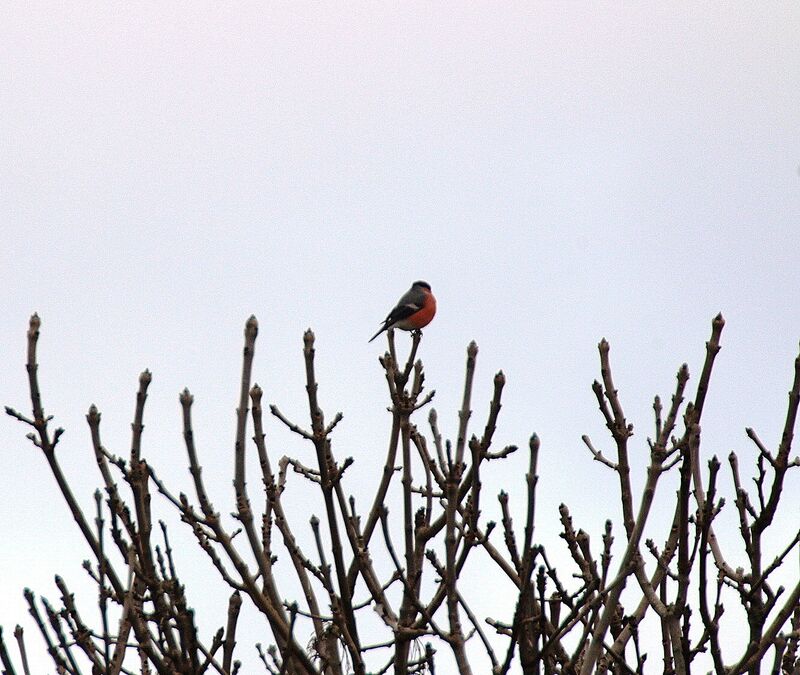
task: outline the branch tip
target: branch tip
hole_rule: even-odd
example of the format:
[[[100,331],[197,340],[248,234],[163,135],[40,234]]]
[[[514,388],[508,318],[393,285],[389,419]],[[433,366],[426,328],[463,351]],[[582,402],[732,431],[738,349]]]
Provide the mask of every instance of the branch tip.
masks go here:
[[[91,404],[87,413],[86,418],[90,426],[94,426],[99,425],[101,418],[101,414],[95,404]]]
[[[255,338],[258,333],[258,322],[255,315],[251,315],[247,320],[245,326],[244,334],[246,338]]]

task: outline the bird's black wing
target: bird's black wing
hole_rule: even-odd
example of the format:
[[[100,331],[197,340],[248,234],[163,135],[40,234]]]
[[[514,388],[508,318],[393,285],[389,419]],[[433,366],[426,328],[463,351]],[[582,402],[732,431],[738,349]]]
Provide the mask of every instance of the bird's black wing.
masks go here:
[[[386,326],[390,326],[411,316],[422,308],[420,305],[415,303],[408,303],[406,304],[398,305],[390,312],[385,321]]]

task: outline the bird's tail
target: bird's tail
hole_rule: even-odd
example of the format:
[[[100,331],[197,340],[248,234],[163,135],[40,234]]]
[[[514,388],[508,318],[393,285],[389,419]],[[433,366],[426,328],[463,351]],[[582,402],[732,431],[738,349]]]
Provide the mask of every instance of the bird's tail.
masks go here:
[[[368,342],[369,343],[370,343],[382,333],[388,329],[388,325],[386,322],[372,337]]]

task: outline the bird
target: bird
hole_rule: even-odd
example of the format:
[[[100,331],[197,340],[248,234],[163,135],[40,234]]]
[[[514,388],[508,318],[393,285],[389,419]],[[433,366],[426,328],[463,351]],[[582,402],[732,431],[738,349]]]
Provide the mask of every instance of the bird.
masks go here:
[[[383,332],[391,328],[397,328],[408,331],[419,330],[431,322],[436,312],[436,300],[431,291],[431,287],[427,282],[419,280],[413,283],[411,287],[400,299],[397,304],[390,312],[384,321],[382,326],[369,341],[370,343]]]

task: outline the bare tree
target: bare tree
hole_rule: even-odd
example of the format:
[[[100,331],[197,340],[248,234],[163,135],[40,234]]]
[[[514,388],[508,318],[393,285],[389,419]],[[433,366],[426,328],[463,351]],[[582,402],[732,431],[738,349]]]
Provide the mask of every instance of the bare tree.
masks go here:
[[[628,447],[632,432],[612,377],[608,342],[599,342],[601,378],[592,387],[615,450],[607,455],[584,435],[589,454],[616,476],[624,536],[618,545],[609,519],[596,548],[585,531],[575,527],[567,505],[559,507],[563,542],[541,542],[534,537],[539,440],[535,433],[529,440],[522,530],[515,528],[508,493],[499,493],[500,525],[483,517],[482,476],[518,449],[493,447],[505,378],[498,372],[482,431],[469,433],[477,346],[470,343],[456,439],[444,439],[432,408],[424,432],[415,422],[432,401],[418,353],[422,335],[414,332],[408,357],[399,359],[391,330],[382,363],[393,418],[382,474],[369,510],[362,514],[344,486],[353,458],[337,459],[331,442],[342,413],[327,418],[318,401],[313,332],[305,332],[303,352],[309,420],[291,421],[273,404],[269,412],[314,449],[313,467],[289,457],[272,458],[265,438],[261,388],[251,383],[258,324],[253,316],[246,322],[234,458],[235,529],[210,500],[194,438],[191,392],[182,391],[183,433],[194,496],[174,492],[143,457],[142,430],[150,372],[140,374],[129,457],[115,456],[101,444],[100,413],[93,405],[86,416],[103,488],[96,491],[93,521],[82,511],[55,453],[62,433],[44,412],[37,374],[38,315],[29,325],[27,364],[32,411],[30,418],[7,406],[6,412],[31,428],[28,438],[40,449],[93,557],[83,566],[96,585],[101,625],[89,626],[62,578],[57,577],[58,605],[25,591],[30,612],[58,672],[77,675],[88,667],[93,674],[238,672],[236,632],[241,605],[248,602],[268,624],[274,645],[257,649],[265,670],[270,674],[434,673],[437,650],[448,650],[460,673],[473,673],[472,654],[483,651],[494,673],[641,673],[660,670],[667,675],[685,675],[699,654],[708,652],[717,675],[758,674],[766,661],[771,673],[800,674],[800,575],[794,569],[792,587],[775,586],[775,574],[800,547],[800,529],[790,533],[772,560],[765,551],[765,532],[773,525],[790,469],[800,465],[790,452],[800,396],[800,355],[797,359],[781,444],[772,453],[750,428],[746,432],[757,448],[753,499],[744,487],[737,456],[729,455],[740,533],[748,565],[731,567],[714,532],[714,522],[724,505],[718,482],[721,465],[716,456],[701,462],[701,419],[724,324],[721,314],[714,319],[704,364],[693,396],[687,401],[688,366],[681,366],[666,414],[658,396],[653,403],[655,426],[643,488],[634,496]],[[216,634],[202,638],[175,562],[164,521],[155,533],[150,501],[155,491],[172,506],[232,593]],[[462,578],[469,559],[506,579],[515,592],[505,617],[479,617]],[[313,547],[305,551],[291,514],[290,471],[310,482],[320,493],[324,510],[310,519]],[[679,482],[671,526],[658,544],[646,532],[660,480],[671,471]],[[738,601],[749,620],[748,641],[738,645],[723,636],[720,621],[728,598]],[[260,507],[254,507],[246,482],[247,450],[256,449],[261,476]],[[660,630],[661,659],[648,659],[640,636]],[[554,550],[563,545],[575,568],[567,578],[552,563]],[[400,483],[401,513],[391,519],[386,503],[393,480]],[[18,672],[0,630],[0,662],[8,675]],[[22,629],[15,630],[21,673],[30,674]],[[365,629],[366,612],[378,615],[382,629]],[[291,599],[283,591],[291,574],[300,594]],[[276,564],[278,549],[288,556],[290,567]],[[639,589],[623,607],[624,588]]]

